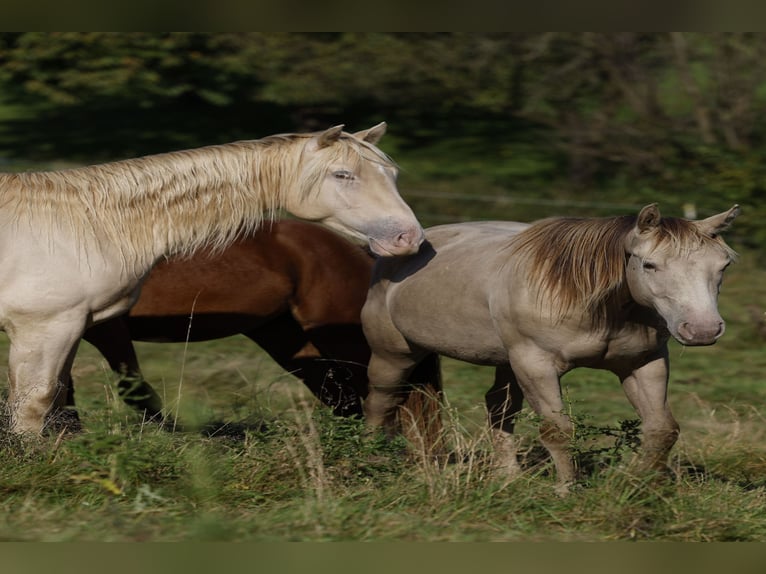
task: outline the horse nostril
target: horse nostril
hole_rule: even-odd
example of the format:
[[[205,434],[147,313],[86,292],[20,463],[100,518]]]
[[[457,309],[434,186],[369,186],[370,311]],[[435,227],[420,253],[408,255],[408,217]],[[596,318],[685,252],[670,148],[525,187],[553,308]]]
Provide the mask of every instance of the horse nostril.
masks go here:
[[[695,334],[693,330],[688,322],[684,322],[679,325],[678,330],[679,335],[684,339],[688,341],[689,340],[693,340]]]
[[[415,246],[419,245],[422,241],[423,236],[423,232],[419,229],[410,229],[406,231],[401,233],[396,237],[395,241],[395,245],[400,246]]]
[[[715,336],[715,340],[719,338],[724,334],[726,326],[724,321],[720,321],[718,324],[718,328],[717,332]]]
[[[413,235],[413,231],[408,231],[400,234],[397,238],[396,243],[401,246],[409,245],[412,243]]]

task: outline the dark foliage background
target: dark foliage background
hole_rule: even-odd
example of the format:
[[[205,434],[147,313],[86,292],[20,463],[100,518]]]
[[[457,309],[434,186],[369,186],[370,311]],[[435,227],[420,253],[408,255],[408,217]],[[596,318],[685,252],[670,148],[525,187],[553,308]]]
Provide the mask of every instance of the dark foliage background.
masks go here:
[[[529,219],[563,212],[606,216],[656,200],[667,214],[697,213],[701,217],[740,202],[744,212],[735,229],[735,243],[757,249],[764,244],[764,152],[766,148],[766,34],[752,33],[174,33],[0,33],[0,160],[15,170],[29,162],[65,162],[88,163],[285,132],[313,130],[341,122],[356,130],[385,119],[391,128],[382,146],[403,165],[402,192],[427,222],[486,217]]]

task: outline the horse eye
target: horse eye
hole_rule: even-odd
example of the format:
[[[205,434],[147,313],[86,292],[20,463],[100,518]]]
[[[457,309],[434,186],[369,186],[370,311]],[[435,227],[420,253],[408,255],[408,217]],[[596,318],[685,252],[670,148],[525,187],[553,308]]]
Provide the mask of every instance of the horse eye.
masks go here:
[[[643,262],[643,264],[642,265],[644,270],[656,270],[656,266],[654,263],[648,262]]]
[[[341,170],[333,172],[333,176],[338,179],[342,179],[346,180],[353,179],[354,176],[353,173],[347,170]]]

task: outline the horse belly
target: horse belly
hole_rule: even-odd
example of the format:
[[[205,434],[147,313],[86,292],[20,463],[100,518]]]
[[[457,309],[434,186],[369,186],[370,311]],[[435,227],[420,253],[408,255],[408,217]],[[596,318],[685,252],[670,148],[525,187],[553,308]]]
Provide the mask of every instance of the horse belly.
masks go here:
[[[264,267],[253,270],[253,263],[249,259],[233,269],[230,264],[235,252],[225,252],[219,259],[202,257],[192,260],[176,260],[158,265],[152,271],[143,285],[139,299],[130,311],[128,320],[132,337],[137,340],[158,342],[199,341],[225,337],[255,329],[274,317],[288,310],[292,286],[287,278]]]
[[[261,326],[266,322],[268,318],[249,315],[237,314],[221,314],[210,313],[195,315],[129,316],[127,321],[131,339],[138,341],[161,343],[190,341],[191,342],[204,341],[223,338],[235,335],[255,329]]]

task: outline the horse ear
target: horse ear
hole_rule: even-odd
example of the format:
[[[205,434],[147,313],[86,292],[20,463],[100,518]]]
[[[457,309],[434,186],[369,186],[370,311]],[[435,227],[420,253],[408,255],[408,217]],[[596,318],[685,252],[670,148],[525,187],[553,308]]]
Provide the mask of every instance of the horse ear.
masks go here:
[[[374,145],[378,143],[385,133],[387,128],[386,122],[382,122],[366,130],[355,132],[354,137],[363,141],[365,141]]]
[[[330,128],[322,132],[315,137],[315,142],[317,149],[327,147],[335,143],[340,138],[344,125],[341,124]]]
[[[661,219],[661,215],[656,203],[654,203],[646,206],[641,210],[638,216],[636,226],[641,233],[649,231],[658,226]]]
[[[735,205],[727,211],[696,222],[695,223],[700,231],[705,234],[712,236],[715,236],[729,227],[734,220],[740,213],[740,209],[738,205]]]

